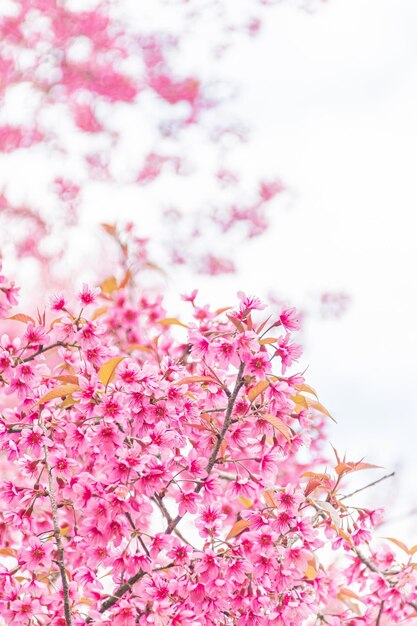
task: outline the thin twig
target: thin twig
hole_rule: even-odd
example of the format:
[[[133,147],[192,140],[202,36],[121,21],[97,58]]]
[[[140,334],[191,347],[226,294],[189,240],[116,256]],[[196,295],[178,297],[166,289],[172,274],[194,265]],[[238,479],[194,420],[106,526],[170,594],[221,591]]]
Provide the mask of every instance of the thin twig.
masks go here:
[[[47,346],[42,346],[35,352],[29,356],[25,358],[21,359],[19,359],[19,363],[24,362],[28,362],[34,359],[39,355],[57,347],[79,347],[75,344],[70,344],[60,341],[53,343]]]
[[[380,607],[377,618],[375,625],[376,626],[380,626],[380,622],[382,615],[384,607],[384,601],[382,601],[380,605]]]
[[[381,482],[385,480],[394,476],[396,472],[392,472],[392,473],[386,475],[350,493],[340,498],[339,497],[339,501],[344,500],[360,492]]]

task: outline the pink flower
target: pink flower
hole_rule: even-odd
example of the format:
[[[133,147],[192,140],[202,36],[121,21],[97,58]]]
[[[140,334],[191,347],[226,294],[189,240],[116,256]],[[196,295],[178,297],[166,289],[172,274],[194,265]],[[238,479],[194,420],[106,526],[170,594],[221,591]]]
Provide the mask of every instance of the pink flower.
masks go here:
[[[304,500],[304,496],[301,491],[297,492],[292,486],[288,485],[282,490],[278,490],[274,492],[274,500],[276,503],[278,511],[283,511],[291,515],[295,515],[297,511],[299,506]]]
[[[201,495],[196,493],[193,491],[189,492],[179,491],[175,497],[178,503],[179,516],[184,516],[188,512],[193,514],[197,513],[198,509],[198,504],[201,500]]]
[[[299,359],[302,353],[302,347],[299,345],[289,343],[290,339],[290,335],[286,333],[285,337],[278,338],[278,347],[275,353],[277,355],[281,358],[282,366],[282,373],[285,373],[286,369]]]
[[[300,323],[297,316],[297,310],[293,307],[294,308],[283,309],[280,315],[279,319],[281,323],[287,331],[298,331],[300,328]]]
[[[100,294],[101,290],[100,288],[95,288],[91,289],[86,283],[83,283],[83,289],[79,292],[78,297],[82,305],[83,306],[87,306],[95,303],[98,295]]]
[[[24,336],[25,342],[33,347],[40,345],[46,345],[50,342],[50,338],[47,334],[43,326],[35,326],[30,323],[27,326],[26,332]]]
[[[65,449],[58,445],[48,457],[48,461],[55,471],[55,473],[61,476],[70,477],[73,473],[74,468],[78,466],[74,459],[67,457]]]
[[[49,306],[51,310],[56,311],[61,311],[65,310],[67,306],[67,302],[64,294],[62,293],[54,293],[49,299]]]
[[[200,536],[204,537],[217,536],[221,529],[223,521],[228,517],[222,512],[221,505],[213,503],[213,504],[204,505],[200,507],[198,518],[196,522],[196,526],[199,530]]]
[[[205,358],[210,350],[210,343],[206,337],[197,330],[190,330],[188,335],[188,339],[191,346],[191,355],[195,358]]]
[[[245,294],[241,290],[237,294],[240,301],[238,312],[238,317],[243,318],[247,316],[251,311],[256,310],[262,310],[266,308],[266,305],[258,298],[254,296],[249,296]]]
[[[41,566],[47,566],[50,564],[51,554],[54,550],[55,547],[53,542],[47,541],[43,543],[36,537],[30,537],[28,543],[26,550],[22,558],[27,567],[31,569],[36,569]]]
[[[267,352],[260,351],[251,357],[247,364],[246,369],[248,373],[258,377],[258,378],[262,378],[271,371],[271,366],[270,359]]]

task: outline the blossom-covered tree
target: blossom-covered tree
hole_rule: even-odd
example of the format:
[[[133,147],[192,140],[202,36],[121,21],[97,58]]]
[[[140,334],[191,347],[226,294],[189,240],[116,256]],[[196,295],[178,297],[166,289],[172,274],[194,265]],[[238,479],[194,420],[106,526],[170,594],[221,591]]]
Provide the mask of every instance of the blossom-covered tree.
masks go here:
[[[239,292],[235,304],[219,309],[201,303],[197,290],[183,295],[190,315],[181,320],[166,311],[161,291],[144,286],[143,273],[183,264],[213,275],[233,270],[233,257],[222,251],[229,235],[259,236],[267,226],[266,207],[285,187],[275,176],[252,182],[252,195],[244,193],[244,177],[231,164],[231,145],[246,138],[246,131],[222,109],[223,86],[206,73],[187,68],[191,42],[199,37],[201,24],[210,31],[207,59],[219,65],[228,45],[241,33],[254,37],[260,29],[259,11],[272,2],[247,0],[252,17],[226,1],[165,3],[163,9],[181,17],[171,29],[160,30],[145,20],[138,27],[123,16],[124,2],[36,0],[12,0],[0,8],[0,95],[4,111],[0,120],[0,158],[11,179],[0,198],[2,254],[10,266],[36,260],[44,272],[43,292],[36,294],[39,310],[18,308],[19,288],[0,266],[0,625],[30,626],[133,625],[283,625],[380,626],[413,620],[417,613],[415,546],[372,542],[372,531],[380,522],[381,511],[356,506],[346,481],[350,474],[373,466],[326,455],[326,423],[331,417],[298,367],[302,349],[293,339],[300,326],[297,310],[275,304],[269,312],[259,298]],[[187,194],[175,196],[179,206],[152,204],[166,230],[157,241],[150,240],[130,222],[115,225],[97,215],[114,247],[101,252],[96,280],[76,290],[78,271],[56,272],[60,259],[71,260],[70,233],[83,234],[91,188],[145,190],[158,181],[200,180],[201,167],[195,144],[210,151],[208,175],[218,186],[212,199],[196,199],[193,213],[181,206]],[[12,171],[30,155],[29,164],[42,163],[38,197],[22,175],[14,186]],[[140,153],[126,148],[127,136],[138,131],[144,147]],[[322,306],[333,308],[345,303],[325,293]],[[27,279],[23,295],[36,297]],[[48,299],[50,284],[60,287]]]
[[[17,304],[17,286],[0,276],[0,307],[6,332],[1,335],[0,371],[2,407],[0,430],[2,461],[0,544],[1,565],[0,622],[7,625],[155,624],[232,625],[302,624],[367,625],[411,622],[417,608],[416,549],[395,541],[402,550],[402,559],[388,545],[371,545],[372,530],[380,519],[380,511],[350,505],[353,496],[343,488],[347,474],[373,466],[338,458],[332,464],[323,457],[324,426],[330,415],[295,365],[302,351],[292,337],[299,327],[295,309],[267,312],[260,299],[239,292],[235,306],[217,310],[199,303],[196,291],[184,296],[191,310],[189,323],[168,316],[161,297],[152,298],[137,287],[131,273],[122,273],[94,288],[84,284],[78,294],[57,293],[50,298],[47,309],[35,318],[9,310]]]

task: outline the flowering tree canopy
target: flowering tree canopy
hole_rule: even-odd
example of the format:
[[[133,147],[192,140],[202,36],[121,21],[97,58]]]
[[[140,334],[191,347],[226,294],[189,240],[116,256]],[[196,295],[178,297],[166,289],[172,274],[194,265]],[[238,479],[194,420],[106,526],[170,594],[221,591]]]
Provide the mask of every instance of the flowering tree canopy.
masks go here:
[[[321,448],[328,412],[300,373],[289,375],[287,371],[300,356],[302,350],[292,339],[299,326],[294,308],[270,314],[259,299],[239,293],[237,305],[218,310],[197,304],[197,292],[184,296],[192,308],[189,324],[168,316],[161,300],[136,291],[131,275],[105,281],[100,288],[83,287],[77,295],[54,294],[46,311],[35,318],[8,310],[17,303],[17,287],[2,275],[0,284],[1,312],[12,332],[2,335],[0,359],[3,408],[0,429],[4,479],[0,487],[2,579],[0,602],[3,623],[23,625],[140,624],[184,624],[207,625],[392,624],[411,618],[417,609],[416,577],[413,556],[417,550],[396,542],[404,552],[401,561],[388,546],[371,547],[371,532],[381,512],[349,505],[353,494],[342,491],[345,475],[373,466],[339,458],[324,472]],[[336,562],[332,550],[341,556]]]

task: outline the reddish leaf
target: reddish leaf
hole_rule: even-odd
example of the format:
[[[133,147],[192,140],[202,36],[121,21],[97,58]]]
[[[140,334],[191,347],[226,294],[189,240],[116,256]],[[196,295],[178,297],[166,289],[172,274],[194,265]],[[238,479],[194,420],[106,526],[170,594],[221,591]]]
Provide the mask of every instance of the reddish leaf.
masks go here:
[[[271,317],[271,315],[269,315],[260,325],[256,330],[256,333],[259,335],[262,331]]]
[[[230,314],[226,317],[232,322],[239,332],[244,332],[244,327],[241,321],[233,315]]]
[[[36,324],[35,320],[31,317],[25,314],[19,313],[8,318],[9,320],[13,320],[25,323],[29,323]]]
[[[249,527],[250,523],[248,520],[240,519],[234,524],[226,537],[226,541],[237,536],[242,533],[245,529]]]

